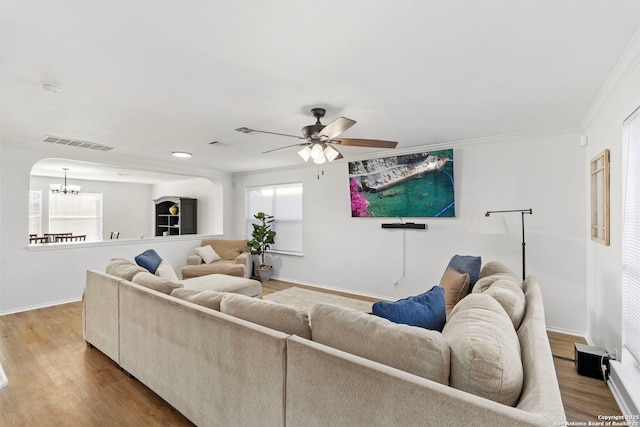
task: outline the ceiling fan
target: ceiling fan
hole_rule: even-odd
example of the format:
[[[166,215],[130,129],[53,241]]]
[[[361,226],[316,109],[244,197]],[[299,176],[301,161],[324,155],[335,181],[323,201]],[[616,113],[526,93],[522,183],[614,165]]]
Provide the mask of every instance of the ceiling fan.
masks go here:
[[[363,147],[386,148],[396,148],[397,142],[391,141],[364,139],[336,138],[341,134],[353,126],[356,121],[343,117],[338,118],[325,126],[319,120],[324,117],[326,110],[323,108],[312,108],[311,111],[316,120],[315,124],[306,126],[302,128],[302,136],[292,135],[253,129],[245,127],[238,128],[235,130],[246,134],[253,133],[262,133],[296,138],[305,141],[298,143],[266,151],[262,154],[298,146],[304,147],[297,153],[307,162],[310,158],[317,164],[321,164],[342,158],[342,154],[334,147],[337,145]]]

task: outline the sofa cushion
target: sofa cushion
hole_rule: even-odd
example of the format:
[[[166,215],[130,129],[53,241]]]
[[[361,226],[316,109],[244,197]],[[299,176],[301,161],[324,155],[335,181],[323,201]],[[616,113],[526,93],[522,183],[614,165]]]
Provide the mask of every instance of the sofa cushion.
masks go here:
[[[469,276],[468,272],[463,274],[448,266],[440,281],[440,285],[444,290],[446,306],[446,315],[448,316],[455,305],[469,293]]]
[[[444,294],[444,289],[439,286],[434,286],[431,290],[419,295],[410,297],[393,302],[379,301],[373,304],[372,309],[373,314],[387,319],[393,322],[435,330],[442,331],[446,318],[446,310]]]
[[[154,249],[148,249],[134,258],[136,263],[150,272],[150,273],[155,274],[157,269],[161,263],[162,259]]]
[[[443,330],[443,335],[449,345],[451,354],[450,385],[455,388],[513,407],[518,401],[523,385],[523,371],[519,341],[510,319],[498,302],[489,295],[476,293],[466,297],[454,308]]]
[[[317,304],[311,309],[312,340],[337,349],[371,360],[447,385],[449,381],[449,373],[450,355],[448,345],[440,332],[395,323],[382,318],[351,309],[328,304]]]
[[[515,273],[503,264],[502,262],[492,261],[485,264],[482,268],[480,272],[480,278],[493,275],[499,274],[504,275],[508,275],[512,276],[517,279],[519,277]]]
[[[525,295],[521,288],[511,280],[500,279],[494,282],[484,293],[494,298],[503,308],[511,320],[515,329],[518,329],[522,321],[525,311]]]
[[[468,272],[469,276],[469,291],[470,293],[479,277],[482,264],[481,263],[481,257],[477,256],[470,256],[454,255],[449,262],[448,267],[451,267],[458,272],[463,274]]]
[[[182,278],[187,279],[214,274],[221,274],[231,276],[241,277],[244,278],[245,272],[245,266],[242,264],[238,264],[230,260],[221,260],[211,264],[189,265],[184,266],[182,270]]]
[[[184,288],[198,290],[212,290],[218,292],[228,292],[246,295],[251,297],[260,296],[262,291],[262,287],[260,282],[256,280],[222,274],[211,274],[182,280]]]
[[[180,299],[199,305],[218,311],[220,311],[220,305],[222,298],[228,293],[207,290],[201,291],[192,289],[178,288],[172,291],[170,295],[173,297]]]
[[[174,289],[181,288],[183,285],[179,283],[175,283],[165,278],[159,277],[146,271],[135,274],[131,281],[136,284],[152,289],[165,294],[169,295]]]
[[[207,239],[202,241],[202,246],[209,245],[223,258],[221,259],[233,260],[239,255],[244,252],[249,252],[249,248],[247,245],[247,240],[239,240],[217,239]]]
[[[204,246],[195,248],[196,253],[200,256],[205,264],[209,264],[218,260],[222,259],[220,255],[209,245]]]
[[[296,335],[307,339],[311,339],[311,332],[307,313],[294,307],[266,300],[259,299],[237,294],[228,294],[223,297],[220,306],[220,311],[227,314],[273,329],[289,334]]]
[[[110,260],[106,267],[106,273],[126,280],[131,281],[135,275],[141,272],[149,272],[145,268],[141,267],[129,260],[122,258],[115,258]]]
[[[492,275],[483,277],[478,280],[472,291],[474,293],[482,293],[486,291],[493,283],[499,280],[506,280],[510,281],[522,289],[522,282],[517,278],[508,274],[494,274]]]
[[[164,278],[170,281],[175,283],[179,283],[179,280],[172,266],[165,260],[163,260],[158,267],[155,273],[156,276]]]

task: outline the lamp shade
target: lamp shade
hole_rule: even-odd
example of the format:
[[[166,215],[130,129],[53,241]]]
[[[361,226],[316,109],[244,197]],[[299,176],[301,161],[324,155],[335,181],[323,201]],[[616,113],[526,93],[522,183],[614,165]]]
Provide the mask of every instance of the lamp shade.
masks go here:
[[[311,156],[311,150],[309,146],[305,146],[304,148],[299,151],[298,152],[298,153],[302,158],[305,162],[308,161]]]
[[[318,164],[322,164],[326,163],[327,160],[325,156],[323,154],[321,157],[313,159],[314,163]]]
[[[334,160],[338,157],[340,153],[336,149],[329,145],[328,144],[324,150],[324,154],[328,161],[330,162]]]
[[[483,217],[472,217],[467,229],[468,232],[482,234],[509,234],[508,229],[504,217],[498,216],[485,216]]]
[[[313,160],[317,160],[323,158],[324,156],[323,148],[321,144],[317,143],[316,143],[311,146],[311,150],[310,155]]]

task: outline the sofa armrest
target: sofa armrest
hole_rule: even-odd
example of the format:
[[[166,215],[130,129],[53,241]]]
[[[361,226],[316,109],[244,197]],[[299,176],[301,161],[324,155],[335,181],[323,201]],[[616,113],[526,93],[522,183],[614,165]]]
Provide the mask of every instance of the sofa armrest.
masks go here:
[[[198,265],[202,264],[203,261],[201,257],[197,254],[193,254],[193,255],[188,256],[186,261],[186,265]]]
[[[243,264],[245,267],[245,272],[244,277],[246,278],[250,278],[253,272],[253,261],[252,256],[250,252],[243,252],[235,258],[236,263],[239,264]]]

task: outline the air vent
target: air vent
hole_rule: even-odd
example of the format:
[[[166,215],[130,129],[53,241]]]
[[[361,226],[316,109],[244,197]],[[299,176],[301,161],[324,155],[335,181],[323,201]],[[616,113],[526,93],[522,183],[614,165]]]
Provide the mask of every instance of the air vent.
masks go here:
[[[99,144],[84,141],[71,139],[52,136],[46,136],[43,140],[43,142],[65,145],[81,148],[87,148],[100,151],[110,151],[115,148]]]

